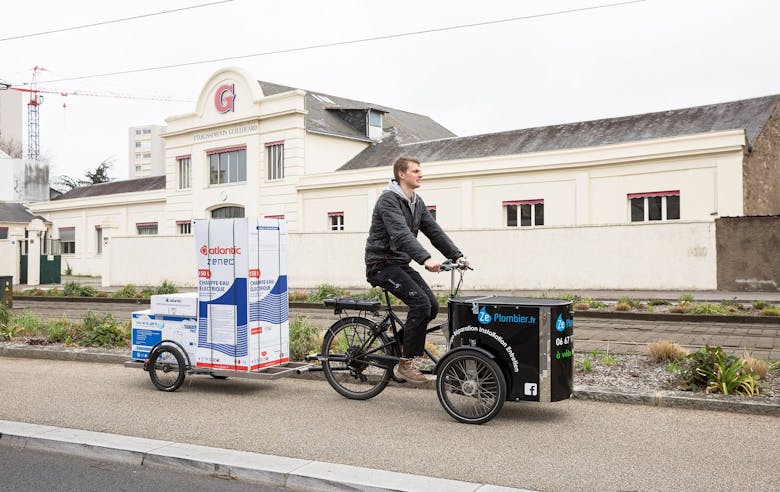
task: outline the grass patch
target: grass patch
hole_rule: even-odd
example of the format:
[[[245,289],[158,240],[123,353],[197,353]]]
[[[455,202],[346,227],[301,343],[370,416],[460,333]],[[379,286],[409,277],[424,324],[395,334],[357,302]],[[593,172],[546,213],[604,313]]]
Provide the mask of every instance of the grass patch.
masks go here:
[[[720,304],[710,304],[707,303],[703,304],[691,304],[689,312],[690,314],[709,315],[725,315],[733,313],[729,309]]]
[[[320,284],[307,296],[307,302],[312,303],[320,303],[324,301],[324,299],[331,298],[343,297],[349,293],[345,290],[330,284]]]
[[[764,316],[780,316],[780,307],[766,307],[762,309],[761,309],[760,313]]]
[[[321,344],[319,329],[309,321],[308,317],[296,316],[290,322],[289,326],[290,332],[289,348],[291,360],[303,360],[307,355],[318,352]]]
[[[678,362],[683,360],[688,356],[689,352],[679,345],[668,340],[662,340],[649,344],[646,348],[646,353],[651,360],[655,362]]]
[[[772,307],[771,306],[767,301],[761,300],[757,300],[752,303],[753,308],[760,311],[761,310],[768,307]]]

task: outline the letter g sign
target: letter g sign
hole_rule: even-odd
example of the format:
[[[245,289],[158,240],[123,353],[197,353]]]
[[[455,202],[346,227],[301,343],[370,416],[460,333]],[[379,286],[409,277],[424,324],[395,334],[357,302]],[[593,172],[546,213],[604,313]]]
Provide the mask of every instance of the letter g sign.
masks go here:
[[[234,111],[235,89],[235,84],[223,84],[216,89],[214,102],[216,108],[219,113],[224,113]]]

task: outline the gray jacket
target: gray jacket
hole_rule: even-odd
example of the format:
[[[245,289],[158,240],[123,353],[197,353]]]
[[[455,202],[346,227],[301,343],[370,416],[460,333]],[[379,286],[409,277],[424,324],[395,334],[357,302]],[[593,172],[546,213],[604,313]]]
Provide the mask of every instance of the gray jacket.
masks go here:
[[[367,266],[384,263],[397,264],[408,264],[412,259],[421,265],[431,256],[417,239],[417,231],[422,231],[435,247],[448,259],[454,260],[463,256],[456,246],[441,228],[427,209],[422,199],[415,194],[409,201],[398,184],[393,179],[379,197],[373,211],[371,224],[365,250],[365,261]]]

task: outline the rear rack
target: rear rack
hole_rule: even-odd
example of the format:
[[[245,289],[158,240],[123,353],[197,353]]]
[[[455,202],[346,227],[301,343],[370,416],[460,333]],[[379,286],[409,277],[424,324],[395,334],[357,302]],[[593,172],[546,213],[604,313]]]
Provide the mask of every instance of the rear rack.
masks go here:
[[[323,301],[325,306],[334,308],[334,314],[341,314],[346,309],[371,312],[377,315],[381,307],[381,303],[379,301],[356,298],[330,298]]]

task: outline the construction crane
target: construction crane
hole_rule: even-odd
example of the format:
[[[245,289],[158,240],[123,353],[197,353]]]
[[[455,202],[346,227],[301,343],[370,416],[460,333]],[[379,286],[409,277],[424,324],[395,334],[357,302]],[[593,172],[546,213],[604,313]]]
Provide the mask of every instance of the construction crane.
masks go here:
[[[21,87],[10,87],[10,90],[29,93],[28,112],[28,134],[27,159],[31,161],[38,161],[40,157],[40,131],[39,108],[43,101],[43,94],[57,94],[64,97],[69,96],[85,96],[115,98],[156,101],[177,102],[192,102],[192,99],[179,98],[151,95],[147,96],[108,91],[84,90],[70,90],[50,88],[39,89],[37,77],[38,73],[47,69],[36,65],[32,71],[32,80],[29,88]]]

